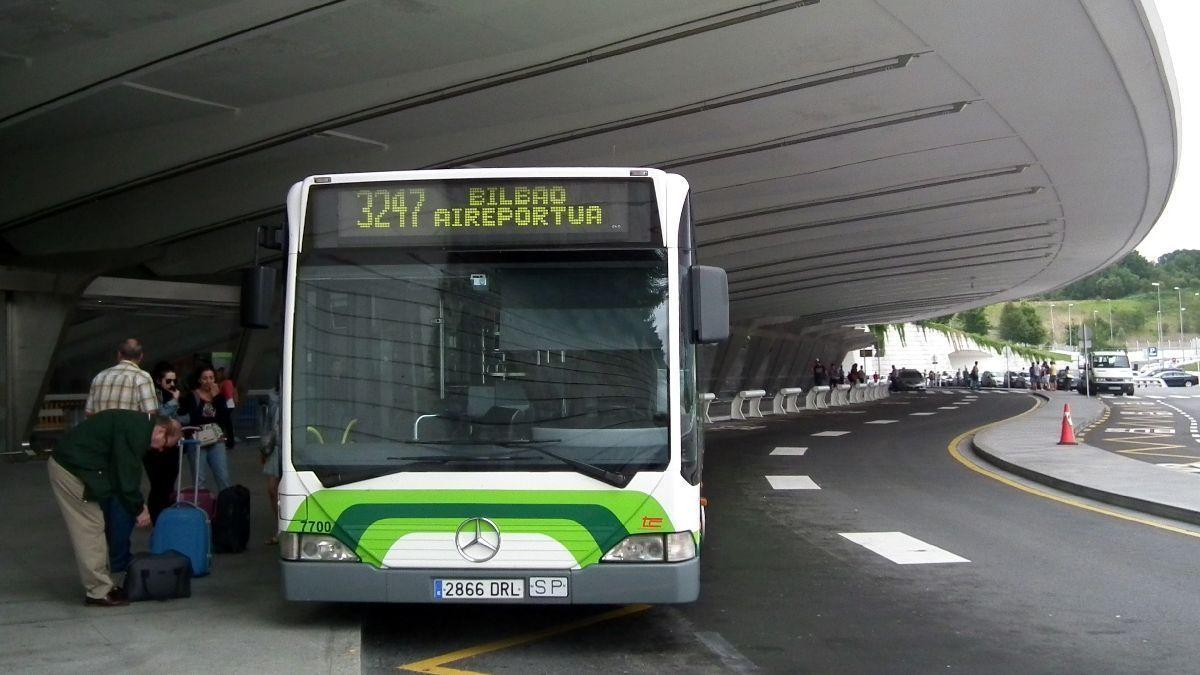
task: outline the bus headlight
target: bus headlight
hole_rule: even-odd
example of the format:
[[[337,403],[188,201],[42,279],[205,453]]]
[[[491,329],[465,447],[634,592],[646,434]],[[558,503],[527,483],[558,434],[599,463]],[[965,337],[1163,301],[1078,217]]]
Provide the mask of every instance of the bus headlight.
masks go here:
[[[684,532],[672,533],[666,535],[666,555],[668,561],[673,562],[688,560],[696,557],[696,550],[695,541],[692,532]]]
[[[624,539],[605,554],[601,560],[608,562],[677,562],[691,559],[696,556],[695,544],[691,531],[665,534],[634,534]]]
[[[336,538],[328,535],[304,534],[285,532],[279,535],[281,557],[288,560],[335,562],[360,562],[359,557]]]

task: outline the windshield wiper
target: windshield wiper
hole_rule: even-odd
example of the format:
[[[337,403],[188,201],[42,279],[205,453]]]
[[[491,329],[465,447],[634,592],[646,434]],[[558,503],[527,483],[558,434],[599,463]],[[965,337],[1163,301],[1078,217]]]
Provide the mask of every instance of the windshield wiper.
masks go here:
[[[399,441],[403,444],[426,445],[492,445],[502,447],[507,447],[530,446],[534,444],[545,443],[561,443],[562,439],[513,440],[511,441],[492,441],[469,439],[464,439],[460,440],[433,440],[429,441],[413,440],[409,440]]]
[[[528,445],[525,449],[537,452],[557,460],[574,468],[578,473],[616,487],[623,488],[631,481],[631,477],[627,477],[623,473],[610,471],[594,465],[548,451],[544,448],[534,445]],[[495,444],[504,447],[509,447],[508,443],[513,443],[516,448],[525,442],[501,442]]]
[[[537,445],[543,443],[561,443],[561,439],[539,439],[537,440],[491,441],[402,441],[407,444],[452,445],[490,445],[499,447],[518,448],[529,451],[534,451],[557,460],[573,468],[578,473],[613,486],[624,489],[633,478],[622,473],[607,470],[588,463],[551,452]],[[391,460],[424,461],[446,463],[457,461],[472,461],[517,459],[512,455],[503,456],[467,455],[441,455],[428,457],[387,457]]]

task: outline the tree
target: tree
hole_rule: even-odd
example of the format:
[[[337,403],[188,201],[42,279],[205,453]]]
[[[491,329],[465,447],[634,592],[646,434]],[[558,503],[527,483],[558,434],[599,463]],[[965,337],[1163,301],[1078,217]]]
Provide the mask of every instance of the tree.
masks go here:
[[[1037,314],[1034,306],[1026,302],[1021,302],[1019,308],[1024,321],[1024,339],[1017,340],[1029,344],[1042,344],[1047,342],[1048,338],[1048,332],[1041,322]]]
[[[1019,305],[1009,301],[1002,307],[999,324],[999,333],[1001,338],[1008,341],[1029,344],[1041,344],[1047,340],[1047,332],[1037,316],[1035,308],[1031,305],[1023,302]]]
[[[959,312],[958,316],[963,328],[966,332],[980,335],[987,335],[991,327],[985,312],[985,308],[981,307]]]

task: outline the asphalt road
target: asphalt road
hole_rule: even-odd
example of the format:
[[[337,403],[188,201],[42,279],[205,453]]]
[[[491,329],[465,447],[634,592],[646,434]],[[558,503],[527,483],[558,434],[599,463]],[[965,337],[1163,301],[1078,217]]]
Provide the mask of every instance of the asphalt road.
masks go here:
[[[1109,417],[1087,433],[1086,441],[1091,445],[1142,461],[1156,464],[1169,469],[1200,475],[1200,390],[1196,387],[1140,388],[1135,396],[1102,396],[1110,411]]]
[[[379,606],[363,607],[363,670],[389,673],[407,665],[485,672],[905,672],[1193,672],[1196,666],[1195,626],[1200,618],[1200,596],[1193,581],[1200,540],[1107,516],[1023,492],[972,471],[950,455],[947,445],[963,431],[1018,414],[1033,405],[1027,394],[985,392],[965,404],[965,393],[910,394],[849,409],[735,424],[709,433],[705,483],[709,503],[701,601],[687,606],[586,608]],[[904,533],[913,556],[943,555],[950,562],[900,564],[861,544],[867,533]],[[777,490],[766,476],[806,476],[821,489]],[[806,448],[803,455],[771,455],[776,447]],[[812,436],[831,431],[849,432],[839,436]]]

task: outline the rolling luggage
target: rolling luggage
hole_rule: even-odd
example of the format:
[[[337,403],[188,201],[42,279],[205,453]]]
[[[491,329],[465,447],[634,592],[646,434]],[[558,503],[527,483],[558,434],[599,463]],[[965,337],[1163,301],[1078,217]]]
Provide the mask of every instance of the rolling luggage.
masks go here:
[[[128,568],[124,584],[127,600],[134,601],[156,600],[163,601],[173,599],[190,597],[192,572],[190,560],[184,555],[174,550],[169,550],[163,553],[141,553],[135,554]]]
[[[195,489],[190,487],[182,489],[179,493],[172,493],[171,498],[172,503],[182,501],[189,502],[198,506],[205,511],[211,521],[215,517],[216,509],[216,502],[210,490],[206,488]],[[197,459],[202,462],[202,457]]]
[[[218,496],[216,506],[216,515],[212,523],[214,551],[218,553],[239,553],[245,551],[250,535],[250,491],[242,485],[235,485],[221,491]]]
[[[211,545],[211,528],[208,515],[197,503],[181,500],[160,513],[157,523],[152,533],[150,543],[152,553],[158,554],[174,550],[186,556],[190,560],[192,577],[200,577],[209,574],[212,556]],[[184,463],[184,443],[196,443],[189,438],[180,442],[180,470],[177,476],[176,493],[181,493],[180,485]],[[203,470],[203,463],[197,460],[194,493],[198,491],[200,476]]]

